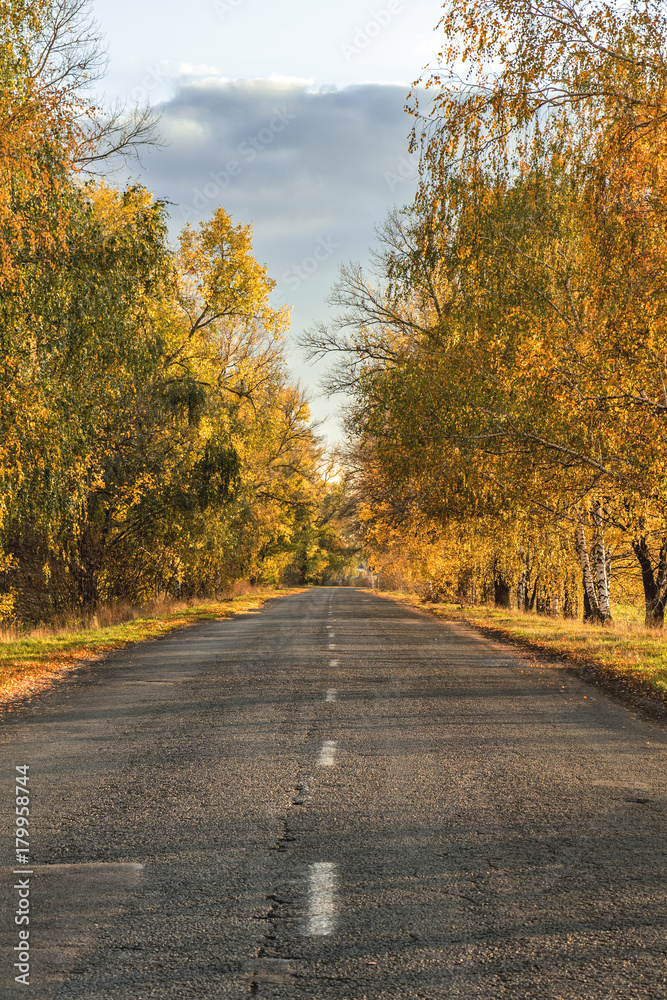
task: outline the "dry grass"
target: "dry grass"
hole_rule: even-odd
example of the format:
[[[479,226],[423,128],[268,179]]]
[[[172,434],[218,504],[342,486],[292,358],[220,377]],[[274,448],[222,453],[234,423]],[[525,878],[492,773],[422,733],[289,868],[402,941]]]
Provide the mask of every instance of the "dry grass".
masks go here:
[[[497,635],[517,641],[535,651],[554,656],[561,656],[577,666],[593,666],[599,678],[620,682],[638,692],[650,695],[667,703],[667,635],[661,631],[648,629],[637,623],[625,620],[608,627],[589,625],[578,621],[554,618],[485,606],[463,607],[453,604],[438,604],[424,603],[417,595],[395,592],[385,594],[447,620],[463,622],[491,630]]]
[[[83,620],[70,620],[22,632],[16,627],[0,632],[0,707],[10,711],[13,703],[27,695],[35,695],[50,688],[61,678],[74,669],[84,660],[100,659],[107,653],[133,642],[156,638],[174,630],[199,621],[227,619],[235,614],[257,610],[270,598],[301,592],[301,588],[280,591],[270,590],[243,593],[218,601],[206,601],[195,605],[184,602],[164,601],[154,602],[146,608],[138,609],[128,605],[118,605],[100,609],[98,614]]]

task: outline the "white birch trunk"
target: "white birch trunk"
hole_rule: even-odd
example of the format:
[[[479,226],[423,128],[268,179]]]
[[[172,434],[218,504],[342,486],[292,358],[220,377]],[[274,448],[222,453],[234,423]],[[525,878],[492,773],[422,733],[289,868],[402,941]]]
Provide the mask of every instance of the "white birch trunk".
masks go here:
[[[575,547],[580,563],[582,571],[584,587],[587,595],[591,610],[594,616],[600,617],[600,610],[586,546],[584,531],[582,523],[578,522],[575,531]]]
[[[519,578],[517,589],[517,609],[522,611],[525,609],[526,591],[526,582],[525,573],[522,573]]]
[[[600,615],[603,622],[611,620],[611,616],[609,600],[609,583],[607,575],[605,546],[604,541],[602,511],[601,505],[598,500],[594,507],[592,515],[594,530],[594,539],[591,553],[593,564],[593,571],[596,585]]]

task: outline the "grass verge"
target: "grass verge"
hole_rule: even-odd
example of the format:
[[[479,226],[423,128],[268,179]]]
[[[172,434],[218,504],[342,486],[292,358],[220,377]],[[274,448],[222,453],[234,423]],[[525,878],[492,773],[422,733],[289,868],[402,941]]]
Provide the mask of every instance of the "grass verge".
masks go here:
[[[416,595],[397,592],[386,592],[385,596],[394,598],[443,619],[475,626],[487,634],[514,642],[546,658],[559,658],[577,674],[621,694],[621,689],[662,704],[661,714],[667,711],[667,635],[630,622],[604,627],[585,624],[579,621],[554,618],[485,606],[463,608],[454,604],[425,603]]]
[[[260,592],[173,609],[166,608],[160,612],[100,627],[86,627],[53,631],[37,630],[24,636],[13,636],[0,643],[0,707],[10,711],[13,703],[26,696],[38,694],[50,688],[61,678],[85,661],[100,659],[106,654],[132,643],[157,638],[176,629],[201,621],[226,619],[240,613],[256,611],[272,598],[301,592],[301,587],[292,590]]]

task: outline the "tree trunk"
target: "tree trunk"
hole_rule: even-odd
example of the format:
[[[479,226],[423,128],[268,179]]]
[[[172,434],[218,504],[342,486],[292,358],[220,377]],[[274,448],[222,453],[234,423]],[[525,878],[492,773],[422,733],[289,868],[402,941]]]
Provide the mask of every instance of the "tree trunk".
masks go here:
[[[586,545],[584,531],[582,523],[578,521],[575,531],[575,546],[582,570],[584,594],[584,621],[599,623],[602,620]]]
[[[563,617],[567,619],[572,619],[577,617],[576,578],[573,573],[568,573],[564,586]]]
[[[606,575],[607,581],[607,590],[609,601],[611,601],[611,561],[612,557],[611,554],[611,550],[607,545],[606,549],[605,564]]]
[[[528,605],[527,610],[532,611],[535,609],[536,597],[537,597],[539,580],[539,574],[535,581],[533,588],[532,594],[529,601]]]
[[[501,576],[497,575],[494,578],[494,602],[497,607],[510,608],[510,586]]]
[[[531,582],[531,562],[530,553],[526,551],[525,555],[522,553],[525,568],[520,575],[518,591],[518,609],[528,612],[531,608],[530,584]]]
[[[595,586],[597,594],[600,620],[604,624],[610,623],[612,619],[609,601],[609,585],[606,566],[607,560],[604,541],[602,509],[601,503],[597,501],[594,506],[592,517],[594,529],[594,538],[591,553]]]
[[[517,608],[520,610],[524,610],[527,603],[527,587],[526,574],[524,571],[519,578],[517,586]]]
[[[640,565],[645,598],[645,626],[656,628],[662,628],[664,624],[665,606],[667,596],[664,589],[660,584],[664,580],[667,570],[667,539],[663,540],[659,556],[658,573],[654,572],[646,537],[642,536],[631,544]]]
[[[596,623],[600,620],[594,613],[590,603],[588,592],[584,588],[583,601],[583,621],[586,622]]]

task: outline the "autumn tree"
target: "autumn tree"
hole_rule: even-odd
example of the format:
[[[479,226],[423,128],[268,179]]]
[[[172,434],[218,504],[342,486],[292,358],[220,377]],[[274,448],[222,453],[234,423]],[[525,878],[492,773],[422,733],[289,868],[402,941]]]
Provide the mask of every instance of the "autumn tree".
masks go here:
[[[438,219],[417,209],[391,219],[378,260],[380,286],[371,285],[356,269],[345,271],[335,299],[343,311],[336,327],[311,336],[311,347],[322,352],[339,351],[348,361],[334,377],[334,387],[345,387],[358,398],[354,430],[372,445],[391,481],[401,483],[408,499],[416,488],[420,510],[440,521],[493,517],[498,525],[513,511],[515,520],[539,518],[545,525],[568,520],[586,576],[589,618],[609,619],[609,551],[603,529],[632,538],[632,511],[645,515],[656,480],[662,438],[659,418],[655,423],[654,451],[638,452],[638,435],[646,429],[646,408],[627,405],[631,381],[637,374],[633,357],[625,367],[618,357],[618,341],[599,337],[614,298],[610,279],[602,302],[590,271],[597,257],[586,205],[576,199],[569,176],[534,170],[509,183],[478,173],[470,180],[456,174],[441,192]],[[612,371],[625,392],[611,399],[606,373]],[[594,533],[590,561],[583,532],[586,523]],[[507,583],[496,573],[498,595]]]
[[[221,208],[195,232],[187,226],[175,254],[167,244],[164,206],[139,187],[120,192],[104,183],[72,187],[67,251],[60,266],[31,274],[24,305],[32,302],[31,311],[13,317],[11,329],[22,336],[27,349],[15,354],[20,375],[16,385],[31,398],[33,420],[8,392],[4,449],[13,459],[5,474],[5,543],[15,568],[7,573],[17,592],[19,612],[32,618],[120,599],[142,602],[162,592],[178,596],[216,593],[241,577],[278,582],[288,573],[305,532],[317,530],[325,464],[302,389],[289,384],[284,355],[285,312],[271,309],[268,300],[274,284],[252,254],[250,227],[236,226]],[[314,545],[296,573],[299,579],[318,574],[313,568]],[[329,564],[325,545],[319,565]]]
[[[300,579],[324,573],[336,546],[325,541],[326,462],[312,427],[305,393],[290,381],[285,358],[286,313],[268,305],[274,284],[252,254],[250,226],[235,225],[222,208],[197,229],[186,227],[175,250],[167,243],[165,206],[138,186],[121,191],[109,183],[85,179],[155,139],[153,118],[147,109],[103,111],[90,100],[88,86],[105,68],[100,36],[85,0],[44,0],[28,5],[11,1],[0,5],[0,283],[0,571],[4,584],[0,615],[10,614],[13,600],[18,614],[33,619],[122,598],[142,602],[158,594],[213,594],[243,576],[278,581],[293,567]]]
[[[665,352],[665,14],[659,5],[632,2],[623,8],[597,3],[567,3],[562,0],[450,0],[440,25],[445,39],[437,67],[425,74],[426,99],[415,96],[413,146],[422,152],[421,186],[414,208],[393,219],[383,235],[375,283],[353,268],[345,271],[334,297],[342,312],[338,321],[310,337],[312,349],[346,358],[334,377],[334,386],[346,387],[354,396],[352,427],[360,448],[369,448],[385,482],[412,515],[444,525],[482,524],[489,517],[511,539],[511,524],[536,525],[559,549],[562,525],[570,525],[569,560],[577,560],[583,583],[586,618],[609,621],[611,554],[633,552],[640,566],[649,625],[663,622],[667,577],[664,458]],[[541,566],[549,564],[549,552],[541,545]]]

